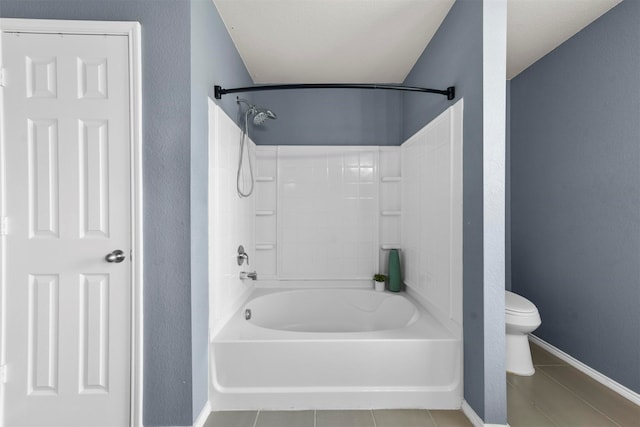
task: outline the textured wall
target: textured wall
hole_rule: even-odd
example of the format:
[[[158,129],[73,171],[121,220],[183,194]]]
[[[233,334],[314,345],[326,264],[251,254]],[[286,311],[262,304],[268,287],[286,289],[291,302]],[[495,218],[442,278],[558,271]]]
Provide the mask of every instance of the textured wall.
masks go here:
[[[191,284],[191,313],[193,388],[193,416],[197,417],[208,400],[208,326],[209,322],[208,271],[208,122],[208,98],[214,99],[213,87],[216,83],[225,86],[247,86],[253,84],[212,1],[208,0],[192,0],[191,5]],[[238,109],[234,95],[225,95],[222,100],[215,100],[226,112],[229,117],[236,118]]]
[[[533,300],[540,312],[543,323],[535,333],[546,341],[636,392],[640,392],[640,309],[640,119],[640,28],[640,1],[628,0],[623,2],[511,81],[511,147],[512,289]]]
[[[482,418],[485,414],[485,399],[492,397],[485,395],[485,365],[484,352],[485,336],[483,298],[483,113],[483,1],[459,0],[454,5],[438,31],[407,78],[404,84],[437,88],[445,88],[452,85],[456,87],[456,99],[464,98],[463,155],[463,303],[464,345],[464,388],[465,399]],[[452,104],[445,97],[405,94],[403,139],[408,138]],[[501,330],[490,333],[505,333]],[[498,402],[499,407],[505,404]]]
[[[402,93],[395,91],[373,90],[316,89],[258,92],[252,93],[256,104],[269,108],[278,115],[278,120],[270,121],[264,126],[253,127],[252,138],[260,145],[400,145],[403,141],[401,137],[402,115]],[[242,98],[246,94],[239,94]]]
[[[133,1],[103,0],[84,1],[58,0],[35,1],[29,0],[1,0],[0,16],[20,18],[137,21],[142,24],[142,71],[144,239],[144,325],[144,422],[146,426],[192,425],[190,293],[189,202],[189,85],[190,5],[188,1],[142,0]]]

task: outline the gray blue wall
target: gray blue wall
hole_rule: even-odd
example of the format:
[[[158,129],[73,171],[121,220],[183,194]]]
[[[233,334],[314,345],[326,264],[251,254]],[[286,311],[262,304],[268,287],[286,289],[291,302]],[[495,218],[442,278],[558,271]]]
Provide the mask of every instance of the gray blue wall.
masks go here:
[[[541,312],[542,324],[535,334],[558,348],[636,392],[640,392],[640,41],[640,1],[626,0],[511,81],[511,163],[512,289],[533,301]]]
[[[375,90],[352,90],[320,89],[318,90],[297,90],[258,92],[253,93],[253,98],[256,104],[269,108],[278,115],[278,120],[268,121],[265,126],[256,126],[251,128],[252,138],[259,145],[399,145],[403,142],[401,129],[402,125],[402,93],[395,91]]]
[[[0,16],[22,18],[139,21],[142,25],[142,71],[144,239],[144,416],[144,426],[186,426],[192,424],[192,381],[190,293],[190,149],[190,4],[188,0],[141,0],[131,1],[109,0],[77,1],[69,0],[1,0]]]
[[[231,87],[252,85],[252,81],[212,1],[208,0],[192,0],[191,5],[191,285],[191,309],[193,405],[193,414],[196,418],[208,400],[208,322],[209,316],[208,283],[208,98],[214,99],[213,88],[215,84]],[[228,95],[218,102],[230,117],[236,118],[238,108],[233,95]]]

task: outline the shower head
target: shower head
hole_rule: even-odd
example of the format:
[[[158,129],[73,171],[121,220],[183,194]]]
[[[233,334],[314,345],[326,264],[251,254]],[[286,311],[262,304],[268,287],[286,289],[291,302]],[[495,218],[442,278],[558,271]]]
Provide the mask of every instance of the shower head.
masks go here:
[[[256,107],[255,105],[251,104],[245,99],[237,98],[237,104],[243,103],[247,104],[248,108],[245,113],[247,115],[252,114],[254,115],[253,122],[254,125],[261,125],[268,119],[277,119],[277,115],[270,110],[264,108]]]
[[[277,118],[276,114],[271,111],[267,109],[261,109],[253,107],[256,112],[254,116],[253,121],[254,125],[261,125],[268,119],[275,119]]]

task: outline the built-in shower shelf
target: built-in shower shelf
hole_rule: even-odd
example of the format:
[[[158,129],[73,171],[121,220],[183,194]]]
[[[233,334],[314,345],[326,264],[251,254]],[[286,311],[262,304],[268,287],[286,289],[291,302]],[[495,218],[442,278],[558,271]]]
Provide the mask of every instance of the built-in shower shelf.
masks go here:
[[[382,216],[399,216],[403,213],[401,211],[397,210],[385,210],[381,211],[381,213]]]
[[[398,243],[391,243],[389,244],[382,244],[381,247],[382,251],[383,250],[400,249],[400,244]]]
[[[259,243],[261,244],[256,244],[255,249],[258,250],[271,250],[275,249],[275,244],[271,243]]]
[[[275,211],[273,210],[256,210],[255,214],[257,215],[255,216],[271,216],[275,215]]]
[[[256,182],[272,182],[276,179],[272,176],[264,176],[260,177],[256,177]]]
[[[381,182],[385,183],[388,182],[400,182],[402,181],[402,177],[400,176],[383,176],[385,177],[381,177]]]

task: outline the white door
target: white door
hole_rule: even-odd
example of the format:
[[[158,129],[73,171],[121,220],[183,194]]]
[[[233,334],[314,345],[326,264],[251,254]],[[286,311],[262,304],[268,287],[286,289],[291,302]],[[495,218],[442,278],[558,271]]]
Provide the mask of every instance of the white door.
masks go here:
[[[128,40],[126,36],[25,33],[3,33],[2,51],[5,74],[4,101],[4,131],[5,209],[7,220],[4,283],[5,366],[6,373],[1,424],[5,427],[36,426],[127,426],[130,418],[131,262],[129,72]],[[121,250],[122,256],[112,255],[109,263],[105,255]]]

